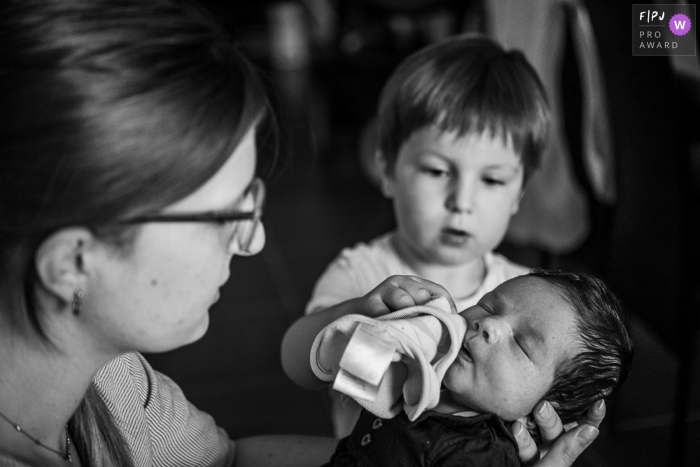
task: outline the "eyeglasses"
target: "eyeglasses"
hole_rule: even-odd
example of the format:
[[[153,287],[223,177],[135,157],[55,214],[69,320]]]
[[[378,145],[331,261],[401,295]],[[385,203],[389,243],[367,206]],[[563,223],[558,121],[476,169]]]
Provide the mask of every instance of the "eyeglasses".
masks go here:
[[[260,178],[255,178],[244,193],[244,202],[251,198],[253,202],[253,211],[228,210],[200,212],[201,213],[186,212],[146,214],[122,221],[122,224],[157,223],[178,222],[200,222],[226,224],[247,221],[242,227],[237,225],[235,230],[232,234],[232,239],[237,238],[240,251],[245,254],[251,253],[250,249],[258,228],[264,208],[266,193],[264,182]]]

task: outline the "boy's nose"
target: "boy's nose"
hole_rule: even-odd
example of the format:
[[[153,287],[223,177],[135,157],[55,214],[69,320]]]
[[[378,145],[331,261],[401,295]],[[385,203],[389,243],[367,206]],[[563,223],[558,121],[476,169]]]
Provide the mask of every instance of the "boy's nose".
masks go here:
[[[475,185],[474,181],[466,179],[458,180],[451,187],[451,189],[446,201],[446,206],[449,211],[460,213],[472,213],[473,209]]]
[[[507,324],[501,319],[492,316],[488,316],[473,321],[472,325],[477,333],[483,337],[488,344],[494,344],[498,342],[505,333]]]

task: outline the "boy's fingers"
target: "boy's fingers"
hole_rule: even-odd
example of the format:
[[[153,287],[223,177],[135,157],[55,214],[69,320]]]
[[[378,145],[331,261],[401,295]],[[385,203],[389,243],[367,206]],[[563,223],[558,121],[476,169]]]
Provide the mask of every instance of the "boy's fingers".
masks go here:
[[[564,430],[561,420],[552,407],[547,401],[542,401],[534,408],[533,413],[534,419],[540,431],[542,438],[542,442],[545,447],[561,436]]]
[[[533,466],[538,467],[570,467],[576,459],[590,444],[598,435],[598,430],[595,426],[584,424],[564,434],[554,443],[549,451],[540,461],[536,462]]]
[[[383,291],[381,295],[382,298],[387,307],[391,310],[396,310],[416,305],[416,302],[414,296],[416,293],[415,289],[410,292],[402,288],[393,287]]]
[[[415,302],[415,304],[423,304],[431,299],[431,291],[427,288],[432,287],[429,282],[413,276],[408,276],[406,277],[402,277],[398,286],[409,294]]]
[[[369,296],[366,306],[365,312],[367,316],[372,317],[376,317],[384,315],[394,310],[388,308],[381,296]]]
[[[511,426],[511,431],[518,445],[518,456],[522,466],[529,466],[534,464],[539,458],[539,450],[536,444],[521,422],[517,421]]]
[[[452,310],[456,312],[454,303],[450,295],[442,286],[416,276],[392,276],[384,281],[366,296],[367,300],[365,307],[365,313],[372,317],[380,316],[393,311],[412,306],[425,304],[432,299],[441,296],[447,299]]]
[[[410,285],[410,282],[414,282],[420,288],[420,295],[415,297],[418,304],[423,304],[437,297],[443,297],[447,299],[453,312],[457,312],[453,299],[447,290],[440,285],[428,280],[415,276],[407,276],[411,281],[403,285],[410,288],[416,287]]]

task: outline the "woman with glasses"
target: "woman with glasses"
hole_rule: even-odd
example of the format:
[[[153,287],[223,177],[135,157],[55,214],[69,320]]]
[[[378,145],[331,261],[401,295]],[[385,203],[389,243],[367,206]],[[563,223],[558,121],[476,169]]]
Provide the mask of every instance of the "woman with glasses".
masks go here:
[[[263,248],[266,234],[260,221],[265,199],[265,185],[256,177],[255,133],[268,108],[264,91],[253,70],[206,13],[178,0],[3,0],[0,9],[0,466],[61,466],[66,464],[103,466],[318,465],[329,459],[335,440],[292,436],[264,436],[231,441],[209,416],[195,409],[171,380],[153,370],[139,352],[169,351],[200,339],[208,329],[208,311],[228,277],[231,257],[255,254]],[[566,465],[586,446],[572,434],[561,436],[544,466]],[[438,285],[423,284],[432,294],[446,293]],[[561,431],[555,414],[549,421]]]

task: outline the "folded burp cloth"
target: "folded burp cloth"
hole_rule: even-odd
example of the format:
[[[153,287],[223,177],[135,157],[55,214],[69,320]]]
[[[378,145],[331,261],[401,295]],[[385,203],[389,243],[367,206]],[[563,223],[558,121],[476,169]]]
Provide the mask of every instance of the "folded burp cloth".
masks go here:
[[[466,332],[466,322],[460,315],[452,313],[447,299],[440,297],[424,305],[411,307],[376,318],[371,318],[361,315],[347,315],[326,326],[317,336],[311,349],[310,362],[315,375],[326,382],[347,377],[343,372],[343,363],[349,364],[355,371],[350,371],[357,376],[366,368],[389,367],[383,375],[369,374],[361,375],[367,381],[374,379],[378,385],[372,398],[363,397],[361,392],[345,390],[349,386],[341,384],[333,386],[352,397],[370,412],[382,418],[393,418],[403,408],[410,420],[414,420],[424,411],[435,407],[439,401],[440,386],[446,370],[457,356]],[[322,342],[326,348],[348,345],[341,360],[340,376],[319,366],[317,355]],[[389,364],[394,355],[394,348],[408,368],[408,377]],[[444,355],[438,350],[448,347]]]

